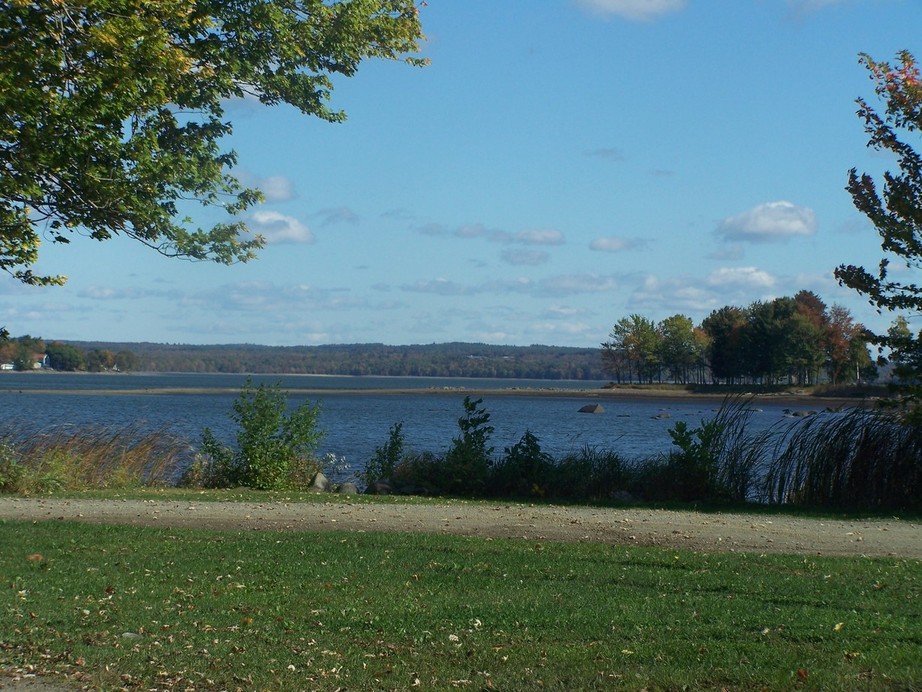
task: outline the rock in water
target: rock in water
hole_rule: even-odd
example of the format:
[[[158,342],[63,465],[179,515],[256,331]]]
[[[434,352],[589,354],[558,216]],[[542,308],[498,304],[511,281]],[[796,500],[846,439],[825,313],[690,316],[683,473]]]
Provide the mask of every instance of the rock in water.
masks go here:
[[[603,413],[604,409],[601,404],[589,404],[585,405],[578,410],[578,412],[583,413],[591,413],[596,414]]]

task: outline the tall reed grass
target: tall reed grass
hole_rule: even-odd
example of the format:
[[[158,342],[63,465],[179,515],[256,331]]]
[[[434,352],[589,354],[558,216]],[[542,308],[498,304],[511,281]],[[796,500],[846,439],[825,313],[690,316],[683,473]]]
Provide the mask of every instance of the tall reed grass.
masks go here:
[[[28,435],[0,434],[0,491],[28,494],[90,489],[135,487],[145,485],[168,485],[174,483],[181,469],[187,464],[191,454],[189,445],[166,430],[152,431],[134,427],[115,429],[101,428],[75,430],[64,428]]]
[[[855,409],[843,414],[819,414],[781,431],[781,440],[765,474],[764,484],[766,499],[771,503],[849,509],[894,510],[922,510],[922,427],[893,409]]]
[[[752,397],[741,396],[725,399],[714,419],[720,431],[715,440],[715,461],[714,470],[716,487],[722,496],[734,502],[743,502],[757,499],[760,494],[758,487],[765,461],[771,443],[771,430],[751,434],[751,418],[758,410],[754,408]]]
[[[758,469],[762,466],[768,436],[765,432],[752,436],[750,432],[750,421],[756,410],[752,407],[752,397],[736,395],[725,399],[713,418],[701,421],[699,427],[690,430],[684,422],[677,423],[669,432],[676,448],[660,460],[649,460],[641,465],[640,471],[643,496],[660,500],[745,502],[753,499],[757,492]]]

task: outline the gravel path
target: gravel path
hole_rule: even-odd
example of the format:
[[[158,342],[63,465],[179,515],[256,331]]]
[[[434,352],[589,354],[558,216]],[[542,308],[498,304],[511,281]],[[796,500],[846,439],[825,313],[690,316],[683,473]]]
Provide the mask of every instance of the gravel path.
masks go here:
[[[577,542],[654,546],[709,552],[723,551],[796,553],[822,555],[890,556],[922,559],[922,522],[893,519],[835,520],[768,515],[562,506],[495,505],[457,501],[418,504],[352,502],[338,498],[329,502],[289,503],[198,502],[155,500],[103,500],[0,497],[0,519],[43,520],[229,530],[298,531],[392,531],[425,532],[544,541]]]

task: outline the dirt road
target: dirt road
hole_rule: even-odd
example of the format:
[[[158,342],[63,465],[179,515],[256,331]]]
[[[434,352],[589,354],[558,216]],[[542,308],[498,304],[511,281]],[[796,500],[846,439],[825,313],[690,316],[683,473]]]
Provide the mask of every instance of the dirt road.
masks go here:
[[[629,508],[621,509],[563,506],[473,503],[461,501],[422,504],[357,502],[339,498],[327,502],[289,503],[196,502],[159,500],[106,500],[0,497],[0,519],[75,521],[161,527],[277,531],[395,531],[439,533],[528,540],[639,545],[710,552],[731,551],[845,555],[890,556],[922,559],[922,522],[893,519],[836,520],[727,513],[712,513]]]

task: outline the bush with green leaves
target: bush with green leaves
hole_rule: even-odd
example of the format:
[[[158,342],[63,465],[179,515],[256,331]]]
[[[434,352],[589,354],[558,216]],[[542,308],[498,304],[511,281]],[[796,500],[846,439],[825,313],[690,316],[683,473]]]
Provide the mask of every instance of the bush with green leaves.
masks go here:
[[[442,481],[444,477],[442,470],[444,463],[444,457],[428,451],[404,453],[399,463],[394,470],[392,478],[395,492],[419,495],[438,495],[444,492]]]
[[[493,470],[490,492],[500,496],[524,497],[545,495],[553,466],[553,459],[551,455],[541,450],[539,439],[530,431],[526,431],[518,442],[504,450],[504,456],[496,464]]]
[[[376,448],[372,457],[359,475],[360,480],[369,486],[380,481],[393,481],[395,469],[399,466],[404,455],[405,441],[403,433],[403,423],[399,422],[392,425],[389,431],[388,439],[383,445]]]
[[[718,420],[702,421],[700,426],[691,430],[686,422],[680,420],[668,431],[674,446],[679,449],[670,453],[667,458],[666,467],[670,487],[668,492],[671,498],[685,500],[699,500],[709,498],[713,495],[715,488],[716,467],[722,430],[722,426]]]
[[[215,488],[231,487],[243,484],[237,457],[234,450],[220,443],[210,428],[205,428],[202,434],[202,452],[195,455],[193,462],[183,473],[179,485],[194,487]]]
[[[189,469],[185,477],[186,483],[217,487],[240,485],[263,490],[281,489],[289,487],[307,485],[320,466],[314,455],[323,435],[318,426],[319,404],[304,403],[293,410],[289,410],[286,393],[281,390],[280,384],[254,386],[248,378],[234,404],[230,417],[238,426],[235,450],[222,445],[208,427],[204,430],[202,438],[203,457]]]
[[[491,469],[493,447],[488,444],[495,429],[489,423],[491,415],[482,405],[483,399],[473,400],[467,395],[463,400],[464,415],[458,419],[459,435],[453,439],[452,444],[445,456],[442,468],[443,475],[442,484],[446,491],[453,494],[483,494]]]
[[[576,500],[608,500],[620,492],[635,493],[634,480],[636,473],[632,464],[616,452],[587,445],[577,451],[565,454],[553,466],[549,475],[547,496],[563,499]]]
[[[770,430],[753,436],[746,431],[752,414],[751,397],[730,397],[724,401],[715,417],[701,422],[699,427],[691,428],[684,421],[678,421],[668,432],[676,449],[659,461],[651,460],[638,469],[638,484],[640,492],[645,498],[653,500],[703,501],[726,501],[743,502],[750,499],[758,468],[770,446]]]

